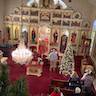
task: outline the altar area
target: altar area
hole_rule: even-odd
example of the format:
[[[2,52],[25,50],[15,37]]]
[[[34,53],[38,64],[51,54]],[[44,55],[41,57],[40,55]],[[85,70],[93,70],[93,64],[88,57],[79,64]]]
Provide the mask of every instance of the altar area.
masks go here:
[[[5,35],[3,39],[6,38],[5,42],[7,42],[10,44],[18,44],[18,43],[20,40],[20,35],[22,31],[22,35],[25,39],[25,44],[26,42],[27,46],[31,48],[33,46],[37,49],[40,54],[44,54],[45,55],[49,53],[52,48],[55,48],[60,54],[64,53],[65,47],[66,49],[67,44],[71,42],[73,45],[76,55],[84,53],[82,49],[86,47],[84,47],[84,42],[89,39],[90,39],[90,23],[86,20],[83,19],[82,14],[81,14],[77,11],[70,8],[66,5],[68,7],[64,8],[59,3],[55,4],[56,3],[52,2],[54,0],[49,0],[46,4],[42,1],[44,0],[40,0],[39,2],[34,2],[33,1],[32,6],[23,5],[22,7],[16,8],[14,9],[13,14],[10,14],[4,18],[5,22],[6,35]],[[87,49],[91,46],[89,45],[88,45]],[[48,6],[45,5],[47,4]],[[21,17],[22,15],[22,19]],[[21,23],[22,21],[22,25]]]

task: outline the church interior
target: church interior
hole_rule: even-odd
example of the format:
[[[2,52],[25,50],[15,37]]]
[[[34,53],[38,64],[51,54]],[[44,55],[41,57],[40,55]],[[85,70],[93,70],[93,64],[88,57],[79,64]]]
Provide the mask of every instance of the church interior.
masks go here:
[[[0,92],[1,96],[96,96],[96,40],[96,10],[95,12],[96,6],[96,0],[0,0]]]

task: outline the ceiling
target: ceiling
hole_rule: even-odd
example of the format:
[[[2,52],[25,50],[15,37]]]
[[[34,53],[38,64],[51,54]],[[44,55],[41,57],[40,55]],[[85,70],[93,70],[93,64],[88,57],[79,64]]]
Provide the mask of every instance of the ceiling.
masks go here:
[[[85,0],[87,1],[91,4],[95,6],[96,8],[96,0]]]
[[[96,8],[96,0],[84,0],[90,4],[95,6]],[[28,0],[28,2],[33,2],[34,0]],[[63,1],[65,0],[61,0],[59,1]],[[57,0],[53,0],[56,1],[57,3]],[[40,0],[35,0],[37,1],[38,1]],[[71,1],[72,1],[73,0],[71,0]]]

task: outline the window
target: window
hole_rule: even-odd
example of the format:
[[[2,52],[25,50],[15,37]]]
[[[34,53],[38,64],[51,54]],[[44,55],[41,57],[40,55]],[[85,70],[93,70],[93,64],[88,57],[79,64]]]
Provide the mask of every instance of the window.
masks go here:
[[[67,7],[67,5],[63,2],[65,1],[59,0],[53,0],[55,5],[59,3],[62,7],[64,9],[68,8]]]
[[[96,33],[96,19],[93,23],[93,27],[91,35],[91,43],[90,52],[91,52],[93,47],[95,35]]]
[[[31,6],[33,4],[31,3],[37,2],[35,3],[39,4],[39,0],[28,0],[27,6]]]
[[[59,0],[53,0],[55,5],[60,4],[61,5],[63,9],[67,8],[67,5],[63,2],[65,1]],[[39,4],[39,0],[28,0],[27,6],[31,6],[33,4],[31,3],[37,2],[35,3]]]

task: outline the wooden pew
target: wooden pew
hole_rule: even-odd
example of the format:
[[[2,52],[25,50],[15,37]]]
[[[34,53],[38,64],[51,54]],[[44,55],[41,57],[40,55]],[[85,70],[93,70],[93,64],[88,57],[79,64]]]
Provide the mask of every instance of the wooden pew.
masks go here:
[[[63,91],[64,96],[73,96],[74,94],[74,90],[70,89],[69,86],[69,81],[65,80],[67,81],[64,80],[52,79],[50,84],[49,87],[49,95],[54,89],[54,87],[59,87],[61,91],[62,93]]]

